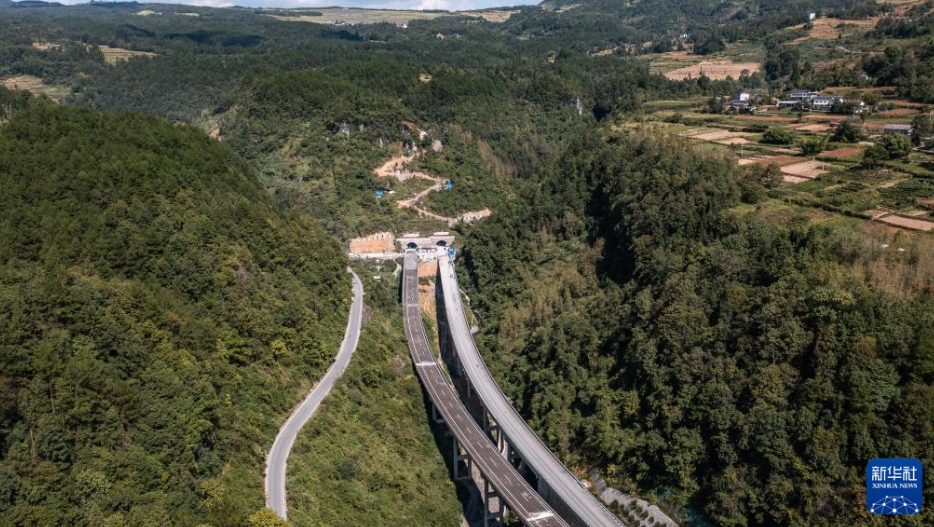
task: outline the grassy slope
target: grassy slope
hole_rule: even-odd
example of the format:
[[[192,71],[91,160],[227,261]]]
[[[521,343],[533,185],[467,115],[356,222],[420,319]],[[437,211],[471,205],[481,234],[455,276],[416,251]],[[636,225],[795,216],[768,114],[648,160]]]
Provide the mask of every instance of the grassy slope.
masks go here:
[[[401,313],[395,301],[396,283],[387,272],[382,282],[368,281],[365,285],[368,301],[377,304],[375,316],[364,326],[359,347],[348,370],[313,420],[304,429],[290,458],[288,487],[289,491],[290,520],[297,526],[353,527],[358,526],[454,526],[459,524],[461,508],[443,460],[430,430],[421,388],[412,368],[402,329]],[[365,280],[374,273],[360,273]]]

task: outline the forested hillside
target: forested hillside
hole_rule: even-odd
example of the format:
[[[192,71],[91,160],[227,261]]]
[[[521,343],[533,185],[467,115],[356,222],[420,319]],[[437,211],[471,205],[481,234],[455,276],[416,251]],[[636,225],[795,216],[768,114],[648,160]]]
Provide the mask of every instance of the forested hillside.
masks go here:
[[[544,9],[540,12],[529,10],[523,15],[537,15],[553,21],[564,20],[580,23],[598,24],[601,19],[603,24],[619,23],[653,36],[686,32],[720,32],[724,26],[733,26],[723,34],[738,36],[743,39],[752,36],[761,37],[780,28],[803,22],[808,11],[845,18],[866,16],[877,13],[884,8],[883,3],[860,0],[755,0],[683,0],[675,2],[667,2],[595,0],[584,1],[572,0],[546,0],[540,4]]]
[[[0,7],[0,75],[35,75],[50,85],[68,86],[67,103],[107,110],[131,109],[216,130],[221,138],[256,167],[264,185],[275,189],[281,202],[320,219],[328,231],[344,238],[389,227],[414,218],[372,201],[373,191],[381,184],[370,171],[414,140],[398,128],[400,121],[414,122],[446,147],[427,167],[458,167],[459,174],[449,174],[457,187],[471,192],[446,194],[437,205],[448,212],[498,206],[511,195],[513,183],[507,180],[550,160],[583,127],[621,112],[638,112],[644,100],[734,89],[716,82],[704,88],[651,75],[647,63],[618,57],[597,61],[583,53],[590,47],[620,42],[633,29],[614,19],[608,28],[577,18],[573,10],[562,14],[562,29],[538,31],[547,22],[521,12],[502,25],[461,17],[446,17],[433,21],[413,21],[405,30],[386,24],[337,28],[305,23],[285,23],[252,11],[185,8],[200,17],[171,16],[175,8],[153,4],[104,3],[71,7]],[[156,54],[108,66],[95,46],[106,46]],[[160,16],[136,16],[142,8],[165,13]],[[44,41],[60,46],[42,50],[30,44]]]
[[[263,445],[270,445],[279,419],[322,372],[342,336],[350,288],[340,248],[317,225],[272,203],[250,170],[230,149],[209,139],[203,132],[133,113],[112,114],[58,106],[38,100],[22,102],[10,121],[0,126],[0,348],[0,516],[4,525],[242,525],[246,516],[263,506],[262,483]]]
[[[542,174],[542,185],[520,205],[471,231],[463,257],[472,281],[468,292],[485,325],[481,346],[531,421],[566,458],[602,467],[623,488],[639,488],[689,499],[718,525],[845,525],[862,521],[866,462],[874,457],[915,457],[934,464],[934,300],[928,292],[907,300],[870,289],[852,266],[858,255],[851,237],[818,228],[784,229],[740,216],[740,196],[755,200],[748,183],[728,161],[696,152],[675,140],[639,134],[608,140],[591,134],[574,144],[555,168]],[[926,508],[913,524],[931,523],[932,513]]]

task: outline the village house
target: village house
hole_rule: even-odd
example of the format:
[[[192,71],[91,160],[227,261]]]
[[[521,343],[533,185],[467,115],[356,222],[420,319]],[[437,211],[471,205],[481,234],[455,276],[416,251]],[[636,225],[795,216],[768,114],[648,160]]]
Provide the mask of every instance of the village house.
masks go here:
[[[724,105],[724,109],[730,111],[734,111],[742,113],[755,113],[756,109],[756,103],[761,100],[762,94],[758,92],[743,91],[739,93],[731,100]]]
[[[885,124],[883,130],[884,135],[900,134],[910,136],[913,129],[912,125],[908,124]]]
[[[833,106],[841,104],[845,101],[842,96],[816,96],[808,99],[808,107],[811,111],[830,112]]]
[[[798,90],[793,90],[788,93],[788,99],[803,100],[807,100],[816,97],[820,96],[820,92],[800,89],[796,89]]]

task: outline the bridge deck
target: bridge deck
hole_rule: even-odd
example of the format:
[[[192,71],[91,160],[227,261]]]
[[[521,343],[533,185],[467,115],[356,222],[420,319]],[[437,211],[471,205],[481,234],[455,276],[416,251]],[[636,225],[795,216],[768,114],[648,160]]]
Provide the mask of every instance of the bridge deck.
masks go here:
[[[418,298],[417,256],[409,252],[405,258],[403,273],[403,303],[405,311],[404,324],[409,348],[415,368],[433,403],[444,418],[457,440],[467,452],[475,465],[525,525],[532,527],[569,527],[531,487],[494,446],[464,407],[438,365],[436,357],[429,346],[421,316]]]
[[[622,523],[587,490],[536,435],[507,399],[489,372],[469,331],[460,296],[455,271],[446,256],[439,259],[439,272],[448,324],[458,356],[472,386],[493,418],[509,440],[511,445],[539,478],[558,496],[562,504],[575,514],[580,522],[590,527],[622,527]]]

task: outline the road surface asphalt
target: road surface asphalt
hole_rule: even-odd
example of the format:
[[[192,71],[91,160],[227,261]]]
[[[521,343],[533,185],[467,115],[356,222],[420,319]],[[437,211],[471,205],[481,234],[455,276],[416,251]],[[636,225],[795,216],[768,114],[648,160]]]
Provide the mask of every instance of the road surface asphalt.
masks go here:
[[[418,300],[417,254],[413,251],[406,255],[403,273],[403,303],[405,311],[404,321],[406,336],[416,371],[432,401],[459,443],[475,465],[527,527],[568,527],[564,521],[552,511],[548,505],[509,463],[475,422],[442,372],[433,351],[429,347]]]
[[[589,527],[622,527],[622,523],[592,495],[537,436],[513,407],[490,374],[477,349],[466,321],[453,266],[446,255],[438,259],[448,324],[453,337],[457,353],[472,386],[495,421],[505,433],[511,445],[537,476],[546,483],[548,488],[559,496],[562,503],[570,509]]]
[[[314,414],[319,406],[346,368],[358,343],[362,323],[363,287],[359,278],[352,270],[348,269],[353,276],[353,299],[343,341],[333,364],[302,402],[296,408],[280,429],[268,454],[265,478],[266,506],[274,511],[283,519],[287,519],[286,488],[286,472],[287,460],[299,431]]]

